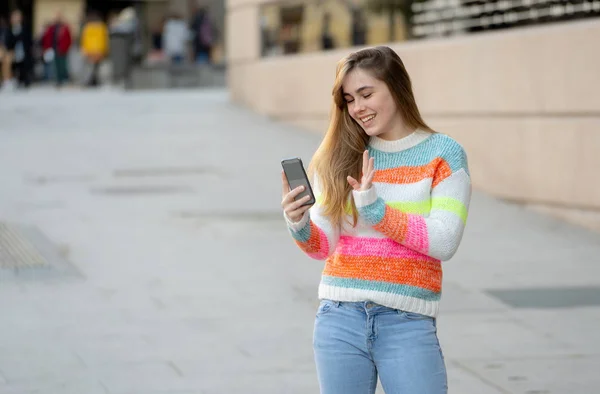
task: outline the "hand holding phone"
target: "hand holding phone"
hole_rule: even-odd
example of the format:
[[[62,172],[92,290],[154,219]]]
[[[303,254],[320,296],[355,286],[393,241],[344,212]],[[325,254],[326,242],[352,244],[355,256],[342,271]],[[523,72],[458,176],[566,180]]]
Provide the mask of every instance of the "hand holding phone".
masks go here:
[[[300,221],[305,213],[315,202],[314,195],[309,181],[303,166],[301,159],[297,158],[282,160],[282,184],[283,188],[282,193],[282,207],[287,216],[291,221],[296,222]]]

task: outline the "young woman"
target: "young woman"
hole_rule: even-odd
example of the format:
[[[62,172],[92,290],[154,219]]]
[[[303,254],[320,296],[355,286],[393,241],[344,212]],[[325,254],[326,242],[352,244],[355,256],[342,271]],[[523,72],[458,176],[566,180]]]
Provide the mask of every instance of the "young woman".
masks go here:
[[[465,150],[449,136],[433,132],[422,119],[415,101],[409,76],[399,56],[388,47],[375,47],[354,52],[339,62],[333,90],[333,109],[329,128],[309,167],[317,202],[311,207],[302,205],[309,197],[294,201],[302,188],[291,190],[282,172],[283,194],[282,206],[289,230],[298,246],[312,258],[326,261],[319,287],[320,304],[317,311],[314,330],[314,351],[321,394],[367,394],[375,392],[378,375],[386,394],[435,394],[448,392],[444,360],[437,336],[436,323],[442,283],[442,262],[450,259],[459,247],[466,221],[471,194],[471,185]]]

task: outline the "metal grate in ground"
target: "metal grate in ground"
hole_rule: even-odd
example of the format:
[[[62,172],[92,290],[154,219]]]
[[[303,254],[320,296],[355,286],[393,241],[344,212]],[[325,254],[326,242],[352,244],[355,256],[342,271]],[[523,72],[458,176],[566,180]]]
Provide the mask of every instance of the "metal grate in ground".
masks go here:
[[[47,265],[47,262],[30,241],[21,234],[16,227],[4,223],[0,223],[0,269],[32,268]]]
[[[533,308],[537,309],[556,308],[572,308],[588,306],[600,306],[600,287],[596,286],[590,286],[588,287],[556,287],[534,288],[508,289],[487,290],[485,292],[513,308]]]
[[[30,280],[60,278],[67,276],[81,277],[80,273],[65,258],[64,253],[36,227],[0,222],[0,281],[15,279],[25,279]]]

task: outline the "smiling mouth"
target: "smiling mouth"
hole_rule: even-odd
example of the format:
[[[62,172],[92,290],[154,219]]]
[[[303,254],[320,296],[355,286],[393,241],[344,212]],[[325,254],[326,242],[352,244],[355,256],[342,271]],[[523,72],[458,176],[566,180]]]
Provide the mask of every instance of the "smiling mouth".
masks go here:
[[[360,118],[360,119],[364,126],[365,125],[372,121],[376,116],[376,114],[375,114],[364,117]]]

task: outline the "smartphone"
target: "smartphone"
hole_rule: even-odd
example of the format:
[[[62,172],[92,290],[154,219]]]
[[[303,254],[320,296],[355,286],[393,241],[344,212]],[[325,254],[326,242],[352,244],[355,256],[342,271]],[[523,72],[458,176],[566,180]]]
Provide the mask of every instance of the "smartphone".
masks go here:
[[[303,206],[314,204],[316,200],[301,159],[298,158],[283,159],[281,162],[283,169],[291,190],[292,190],[299,186],[304,186],[305,190],[296,196],[295,200],[301,199],[305,196],[310,195],[310,200],[303,204]]]

